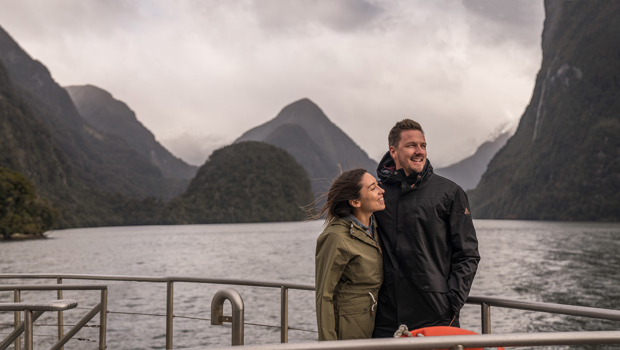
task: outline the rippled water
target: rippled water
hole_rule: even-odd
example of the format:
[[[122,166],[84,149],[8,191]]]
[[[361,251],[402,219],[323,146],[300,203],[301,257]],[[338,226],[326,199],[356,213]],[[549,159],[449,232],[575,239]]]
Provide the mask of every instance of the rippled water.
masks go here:
[[[115,275],[215,277],[278,281],[313,284],[315,239],[321,230],[321,222],[297,223],[116,227],[54,231],[47,240],[0,243],[0,273],[62,273]],[[616,272],[620,264],[620,224],[476,220],[482,258],[471,294],[616,309],[620,309],[620,277]],[[183,283],[176,283],[174,289],[174,349],[195,349],[230,345],[230,326],[211,326],[209,321],[211,300],[216,291],[226,286]],[[611,330],[619,329],[620,323],[582,318],[492,308],[493,333],[552,331]],[[245,331],[245,344],[279,343],[279,329],[252,324],[279,326],[280,320],[280,289],[235,286],[245,301]],[[109,313],[107,338],[109,349],[165,349],[165,317]],[[161,283],[115,282],[91,282],[109,285],[109,311],[114,312],[144,313],[166,315],[166,285]],[[289,326],[303,330],[291,330],[288,337],[291,342],[314,341],[316,336],[313,292],[290,290]],[[35,328],[35,345],[49,347],[54,341],[46,335],[55,335],[54,318],[43,316]],[[468,305],[462,310],[461,327],[480,332],[479,306]],[[78,299],[81,307],[93,306],[98,302],[99,292],[65,292],[64,298]],[[23,292],[23,301],[48,301],[55,298],[55,292]],[[71,340],[65,349],[97,349],[97,342]],[[66,311],[65,322],[74,322],[85,314],[87,309]],[[97,329],[82,330],[77,337],[98,340]],[[56,283],[52,280],[1,280],[0,283]],[[12,314],[1,313],[0,324],[12,323]],[[1,292],[0,301],[12,301],[12,293]],[[1,339],[11,330],[8,326],[0,326]],[[92,283],[89,281],[66,280],[63,283]],[[231,314],[227,304],[225,314]]]

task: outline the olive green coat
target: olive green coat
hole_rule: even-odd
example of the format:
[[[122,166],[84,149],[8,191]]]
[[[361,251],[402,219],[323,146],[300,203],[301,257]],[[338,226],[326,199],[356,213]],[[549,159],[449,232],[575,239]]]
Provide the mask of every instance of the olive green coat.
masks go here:
[[[319,340],[327,340],[371,338],[373,331],[378,294],[383,278],[383,262],[381,250],[379,246],[376,225],[372,225],[375,239],[368,236],[363,229],[347,220],[337,219],[329,224],[318,238],[315,257],[316,307]]]

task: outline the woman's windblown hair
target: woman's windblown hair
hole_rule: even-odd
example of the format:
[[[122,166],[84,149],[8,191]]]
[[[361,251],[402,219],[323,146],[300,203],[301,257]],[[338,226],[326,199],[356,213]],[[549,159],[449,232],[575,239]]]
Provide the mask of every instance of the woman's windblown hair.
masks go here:
[[[362,186],[361,181],[367,170],[360,168],[343,172],[335,178],[329,190],[326,195],[327,197],[326,202],[318,213],[308,216],[308,219],[314,220],[319,218],[326,214],[325,225],[338,218],[346,217],[352,213],[354,208],[350,205],[349,200],[359,199]]]

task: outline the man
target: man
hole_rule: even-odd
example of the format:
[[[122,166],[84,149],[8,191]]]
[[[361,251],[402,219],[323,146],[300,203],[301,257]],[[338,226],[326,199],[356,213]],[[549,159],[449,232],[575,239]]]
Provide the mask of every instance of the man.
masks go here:
[[[379,296],[374,337],[391,337],[401,324],[406,324],[410,330],[428,326],[459,326],[459,313],[467,298],[480,260],[477,240],[466,193],[453,182],[434,173],[427,156],[424,133],[420,124],[405,118],[393,127],[388,138],[389,150],[378,165],[378,176],[384,190],[385,210],[375,212],[384,252],[384,280]]]

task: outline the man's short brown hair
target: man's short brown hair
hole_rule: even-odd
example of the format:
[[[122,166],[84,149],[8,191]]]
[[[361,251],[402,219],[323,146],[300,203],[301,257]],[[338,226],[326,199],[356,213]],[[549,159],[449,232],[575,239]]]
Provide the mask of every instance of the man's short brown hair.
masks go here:
[[[388,138],[388,145],[391,146],[398,147],[401,137],[401,132],[405,130],[419,130],[424,136],[424,131],[419,123],[410,119],[403,119],[395,124],[393,128],[390,130]]]

